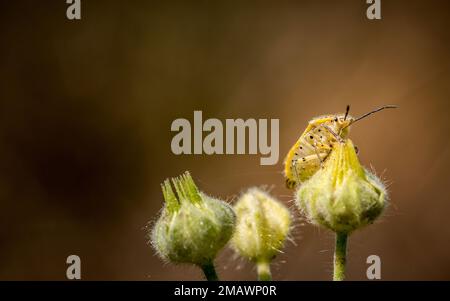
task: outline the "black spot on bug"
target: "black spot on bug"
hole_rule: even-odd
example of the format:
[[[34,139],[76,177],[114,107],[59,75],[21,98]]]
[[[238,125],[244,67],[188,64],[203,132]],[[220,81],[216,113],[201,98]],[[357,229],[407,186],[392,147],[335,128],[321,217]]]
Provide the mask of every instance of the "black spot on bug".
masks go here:
[[[302,145],[301,147],[300,145],[300,149],[303,149]]]
[[[318,129],[318,132],[321,132],[321,129]]]
[[[314,136],[310,135],[310,139],[313,139],[313,137]]]
[[[303,157],[302,159],[304,163],[306,161],[307,160]]]

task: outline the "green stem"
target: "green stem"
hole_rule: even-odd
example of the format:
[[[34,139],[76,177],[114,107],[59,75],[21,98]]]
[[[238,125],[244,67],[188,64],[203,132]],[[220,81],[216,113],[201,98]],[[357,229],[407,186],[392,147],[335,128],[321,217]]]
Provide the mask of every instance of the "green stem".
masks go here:
[[[260,262],[256,264],[257,268],[258,280],[263,281],[271,281],[272,279],[270,267],[270,263],[268,262]]]
[[[333,280],[336,281],[343,281],[345,278],[346,255],[347,249],[347,242],[348,234],[346,233],[336,233],[336,242],[334,258],[334,269]]]
[[[206,280],[211,281],[218,281],[219,279],[215,269],[213,261],[211,261],[201,266],[201,268],[205,276]]]

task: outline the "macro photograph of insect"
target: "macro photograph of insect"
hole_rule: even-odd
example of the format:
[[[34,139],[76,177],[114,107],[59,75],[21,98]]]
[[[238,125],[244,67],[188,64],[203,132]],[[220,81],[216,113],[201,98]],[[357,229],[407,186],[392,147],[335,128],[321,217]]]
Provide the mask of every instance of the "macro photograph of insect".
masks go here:
[[[388,108],[395,108],[398,106],[392,105],[386,105],[374,110],[359,117],[355,118],[349,115],[350,106],[348,104],[344,114],[326,115],[314,118],[309,122],[307,127],[299,139],[291,149],[286,157],[285,168],[286,184],[288,188],[294,188],[302,182],[308,179],[316,172],[319,167],[323,167],[323,163],[331,152],[335,143],[343,143],[349,134],[350,125],[372,114]]]
[[[381,0],[249,2],[209,1],[39,1],[2,1],[0,12],[0,281],[118,281],[167,282],[167,290],[174,295],[194,295],[196,291],[178,285],[180,280],[206,284],[215,281],[265,282],[336,281],[450,281],[450,199],[449,186],[450,148],[448,136],[450,129],[450,1],[391,1]],[[224,291],[235,295],[247,292]]]

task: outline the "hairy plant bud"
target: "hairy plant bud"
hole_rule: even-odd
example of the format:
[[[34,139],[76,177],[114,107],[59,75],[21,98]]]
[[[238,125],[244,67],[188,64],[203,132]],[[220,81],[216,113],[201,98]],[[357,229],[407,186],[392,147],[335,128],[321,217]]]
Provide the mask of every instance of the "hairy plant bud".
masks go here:
[[[163,195],[166,202],[161,215],[153,228],[151,235],[152,244],[160,257],[173,263],[189,263],[198,265],[202,267],[211,264],[220,249],[224,247],[231,237],[234,229],[235,215],[231,206],[220,200],[210,197],[200,191],[187,171],[184,175],[171,180],[177,194],[172,189],[169,179],[162,184]]]
[[[382,182],[374,175],[361,166],[353,144],[349,138],[341,143],[337,143],[322,167],[312,177],[301,185],[296,193],[296,203],[312,223],[324,226],[338,233],[347,233],[374,222],[384,209],[387,199],[387,192]]]
[[[239,198],[234,207],[237,219],[235,232],[231,240],[231,247],[240,255],[256,263],[270,263],[275,256],[280,252],[289,233],[291,222],[291,216],[289,210],[281,203],[267,193],[258,188],[251,188]]]

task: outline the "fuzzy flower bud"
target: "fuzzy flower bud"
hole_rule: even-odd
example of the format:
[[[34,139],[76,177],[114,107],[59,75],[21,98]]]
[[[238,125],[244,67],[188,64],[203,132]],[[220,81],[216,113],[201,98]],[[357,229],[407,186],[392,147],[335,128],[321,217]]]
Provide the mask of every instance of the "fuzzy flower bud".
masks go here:
[[[172,178],[172,183],[175,189],[176,195],[167,179],[162,185],[162,189],[165,201],[166,202],[161,215],[155,225],[151,234],[151,241],[158,254],[165,260],[175,263],[188,263],[195,264],[201,267],[211,265],[218,252],[228,241],[232,235],[234,227],[235,215],[231,206],[220,200],[211,197],[199,191],[193,180],[187,171],[185,174],[177,178]]]
[[[265,273],[269,273],[268,277],[270,277],[270,272],[268,265],[272,260],[280,251],[289,233],[291,222],[291,216],[289,210],[281,203],[267,193],[258,188],[251,188],[239,198],[234,207],[236,213],[237,219],[235,232],[231,240],[231,246],[238,254],[256,263],[258,267],[258,274],[262,268]]]
[[[296,193],[296,200],[301,212],[302,210],[312,223],[324,226],[338,233],[347,233],[372,223],[381,213],[385,206],[387,198],[387,193],[385,188],[381,181],[374,175],[361,166],[353,145],[350,139],[346,139],[346,141],[341,143],[336,144],[335,148],[326,160],[323,167],[319,170],[307,181],[302,184]]]

